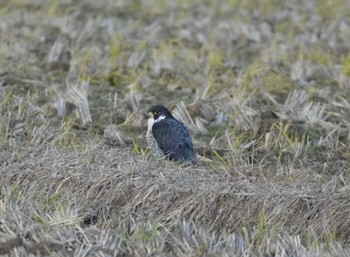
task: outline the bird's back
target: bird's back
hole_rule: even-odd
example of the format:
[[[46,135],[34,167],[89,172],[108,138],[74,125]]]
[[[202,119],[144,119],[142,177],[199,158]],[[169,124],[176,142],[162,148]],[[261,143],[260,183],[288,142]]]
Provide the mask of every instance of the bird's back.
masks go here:
[[[153,135],[157,142],[159,147],[163,152],[166,157],[167,155],[169,159],[179,161],[181,162],[190,161],[194,164],[196,162],[195,153],[190,135],[187,129],[184,124],[173,118],[169,118],[160,121],[153,124],[152,131]]]

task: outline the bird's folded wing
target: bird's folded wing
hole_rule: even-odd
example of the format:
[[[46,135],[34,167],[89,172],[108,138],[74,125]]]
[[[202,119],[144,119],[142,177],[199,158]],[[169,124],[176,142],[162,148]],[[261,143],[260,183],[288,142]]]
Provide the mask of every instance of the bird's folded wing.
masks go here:
[[[157,142],[160,148],[165,155],[169,156],[170,159],[174,159],[179,161],[190,160],[193,156],[193,147],[191,139],[188,131],[184,125],[180,122],[172,119],[168,119],[156,123],[153,125],[152,130],[153,135]]]

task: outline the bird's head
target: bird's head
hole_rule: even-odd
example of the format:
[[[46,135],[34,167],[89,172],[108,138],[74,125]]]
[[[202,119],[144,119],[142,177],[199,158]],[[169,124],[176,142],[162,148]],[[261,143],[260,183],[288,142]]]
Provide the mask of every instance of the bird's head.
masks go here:
[[[147,116],[148,120],[152,120],[153,122],[157,122],[163,119],[168,118],[173,118],[173,117],[167,108],[162,105],[154,105],[148,110],[148,114]]]

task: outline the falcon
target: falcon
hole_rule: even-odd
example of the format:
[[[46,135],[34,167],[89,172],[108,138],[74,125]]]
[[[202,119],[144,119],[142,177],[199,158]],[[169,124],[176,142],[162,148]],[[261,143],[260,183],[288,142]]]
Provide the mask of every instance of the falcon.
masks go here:
[[[191,137],[188,130],[183,123],[177,120],[170,112],[167,108],[162,105],[153,105],[148,111],[148,126],[146,135],[148,146],[156,157],[161,158],[178,161],[182,163],[187,162],[191,162],[192,164],[196,164],[196,156]]]

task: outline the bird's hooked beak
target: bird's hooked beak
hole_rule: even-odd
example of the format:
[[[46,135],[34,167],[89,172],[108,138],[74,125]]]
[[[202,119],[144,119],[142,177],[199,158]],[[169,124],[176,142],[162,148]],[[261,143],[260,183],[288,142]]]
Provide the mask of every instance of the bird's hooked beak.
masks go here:
[[[146,119],[153,118],[154,118],[154,114],[152,112],[148,112],[150,113],[144,115]]]

